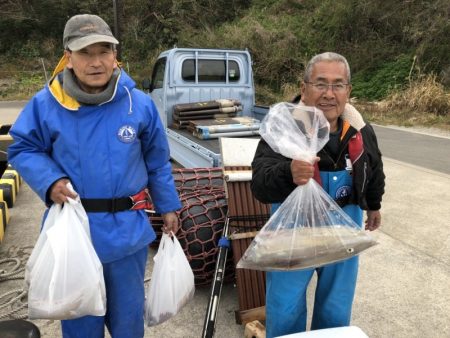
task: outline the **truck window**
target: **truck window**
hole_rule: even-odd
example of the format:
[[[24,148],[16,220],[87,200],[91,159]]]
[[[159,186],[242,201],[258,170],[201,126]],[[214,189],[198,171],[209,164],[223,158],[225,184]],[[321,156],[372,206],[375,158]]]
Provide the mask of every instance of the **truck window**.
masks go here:
[[[226,60],[214,60],[198,59],[198,82],[226,82]],[[183,62],[182,67],[182,77],[184,81],[191,82],[195,82],[195,59],[188,59]],[[228,82],[238,82],[240,78],[240,71],[238,63],[236,61],[230,60],[228,63]]]
[[[163,86],[166,62],[166,57],[163,57],[156,62],[153,70],[152,79],[151,84],[152,82],[152,89],[162,88]]]

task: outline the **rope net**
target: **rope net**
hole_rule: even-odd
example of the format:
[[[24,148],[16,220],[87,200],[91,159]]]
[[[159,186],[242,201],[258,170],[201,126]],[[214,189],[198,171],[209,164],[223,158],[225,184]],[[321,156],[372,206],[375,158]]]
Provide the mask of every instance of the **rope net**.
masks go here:
[[[178,212],[180,227],[177,237],[193,270],[196,286],[209,285],[213,279],[218,251],[218,243],[222,234],[228,207],[224,189],[222,168],[195,168],[193,169],[174,169],[173,174],[182,207]],[[158,246],[162,233],[163,221],[161,215],[153,212],[149,212],[149,217],[158,238],[151,245]],[[232,256],[230,249],[227,259],[225,280],[230,282],[234,276],[234,268]]]
[[[219,189],[223,189],[224,184],[223,181],[223,173],[221,168],[200,168],[186,169],[183,168],[179,169],[174,169],[172,172],[174,179],[175,185],[177,189],[180,194],[201,190],[207,190],[219,188]]]
[[[23,282],[26,263],[27,262],[33,248],[32,246],[20,247],[12,246],[5,252],[0,260],[0,321],[7,319],[24,319],[28,317],[27,306],[27,289]]]

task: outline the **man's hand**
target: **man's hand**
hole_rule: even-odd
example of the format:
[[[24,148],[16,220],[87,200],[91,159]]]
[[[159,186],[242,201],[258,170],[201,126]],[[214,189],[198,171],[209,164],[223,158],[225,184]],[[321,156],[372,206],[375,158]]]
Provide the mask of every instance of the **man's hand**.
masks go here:
[[[178,216],[177,216],[176,212],[170,212],[161,215],[164,221],[163,232],[169,235],[171,231],[175,235],[179,228]]]
[[[321,159],[317,156],[314,160],[313,164],[309,163],[310,162],[296,160],[292,160],[290,166],[293,179],[293,182],[297,185],[303,185],[307,183],[314,175],[314,163]]]
[[[75,194],[71,191],[68,189],[66,185],[70,182],[68,179],[64,178],[59,180],[54,183],[51,189],[50,195],[50,199],[55,203],[60,204],[67,202],[67,197],[74,198],[76,198],[77,194]]]
[[[381,214],[379,210],[367,210],[367,218],[365,222],[365,229],[368,230],[373,231],[379,228],[381,224]]]

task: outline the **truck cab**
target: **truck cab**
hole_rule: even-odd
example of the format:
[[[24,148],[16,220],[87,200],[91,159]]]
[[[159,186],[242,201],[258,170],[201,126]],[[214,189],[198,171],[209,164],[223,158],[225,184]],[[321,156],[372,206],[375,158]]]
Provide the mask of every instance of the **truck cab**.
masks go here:
[[[186,130],[178,130],[172,126],[173,119],[172,115],[174,106],[178,104],[193,103],[224,99],[238,100],[242,105],[242,110],[238,115],[261,119],[267,110],[263,108],[255,109],[255,93],[253,79],[251,55],[247,50],[182,48],[174,48],[161,53],[155,63],[152,73],[151,79],[143,88],[148,90],[159,112],[162,121],[166,129],[172,158],[186,168],[201,167],[215,167],[220,165],[220,153],[218,140],[202,140],[195,137]]]

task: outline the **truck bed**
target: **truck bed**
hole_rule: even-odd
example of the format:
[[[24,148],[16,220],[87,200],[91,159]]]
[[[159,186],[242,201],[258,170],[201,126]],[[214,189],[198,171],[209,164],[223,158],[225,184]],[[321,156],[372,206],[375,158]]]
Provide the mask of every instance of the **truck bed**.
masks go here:
[[[193,134],[186,129],[178,129],[171,127],[167,128],[187,138],[193,142],[198,144],[214,153],[219,154],[220,152],[219,142],[218,139],[203,140],[196,137],[192,135]]]
[[[185,129],[179,129],[171,127],[167,127],[167,133],[172,159],[179,163],[182,167],[189,168],[214,167],[221,166],[221,161],[219,140],[217,139],[202,140],[192,135],[192,133]],[[261,121],[268,112],[269,108],[265,106],[253,106],[251,117],[259,119]],[[259,138],[259,134],[254,136],[237,136],[243,138]]]
[[[167,131],[168,140],[171,154],[171,158],[177,162],[182,166],[186,168],[198,168],[217,167],[221,166],[221,159],[219,141],[218,139],[203,140],[196,137],[190,132],[185,129],[178,129],[170,127]],[[247,136],[244,138],[260,138],[257,134],[256,136]]]

